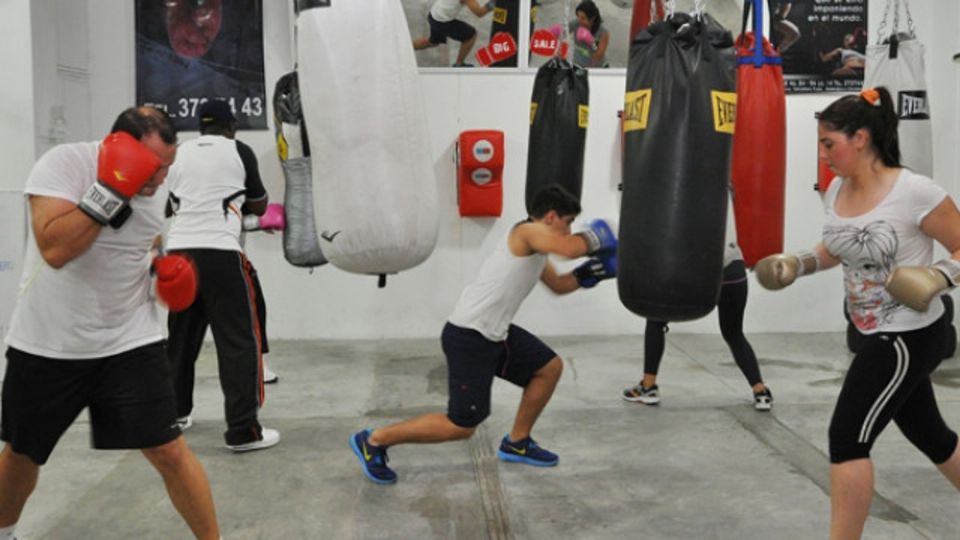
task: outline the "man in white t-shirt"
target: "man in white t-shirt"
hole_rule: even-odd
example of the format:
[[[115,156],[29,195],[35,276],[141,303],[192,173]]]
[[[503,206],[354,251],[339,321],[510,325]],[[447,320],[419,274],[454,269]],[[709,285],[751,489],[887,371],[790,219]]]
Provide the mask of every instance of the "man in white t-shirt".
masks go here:
[[[25,186],[31,212],[31,227],[18,300],[7,337],[7,364],[2,397],[2,440],[6,443],[0,456],[0,539],[14,538],[13,530],[43,466],[61,436],[85,407],[89,410],[92,447],[99,449],[139,449],[162,476],[173,504],[198,539],[218,539],[219,533],[209,484],[202,466],[187,446],[176,423],[173,387],[165,354],[162,331],[151,292],[151,247],[162,229],[165,192],[160,190],[176,152],[176,132],[168,115],[156,109],[145,107],[124,110],[103,142],[61,144],[43,155],[34,166]]]
[[[235,138],[236,120],[228,102],[211,99],[198,109],[201,136],[180,145],[177,161],[171,168],[168,180],[172,220],[167,235],[167,252],[188,256],[195,263],[198,277],[197,298],[187,310],[168,314],[168,354],[174,373],[178,417],[183,427],[189,427],[195,375],[194,367],[208,327],[212,330],[217,352],[220,382],[225,399],[227,430],[224,435],[227,448],[236,452],[265,449],[277,444],[281,437],[276,430],[264,428],[258,422],[258,411],[264,399],[262,356],[262,339],[256,304],[253,270],[240,245],[243,214],[263,215],[267,208],[268,198],[261,181],[256,158],[251,148]]]
[[[452,67],[459,67],[470,66],[465,61],[476,41],[477,31],[473,26],[457,18],[462,8],[467,7],[476,17],[482,17],[494,10],[495,6],[495,0],[488,0],[482,5],[476,0],[436,0],[428,14],[428,22],[430,30],[429,36],[417,38],[413,42],[414,50],[420,50],[430,48],[446,43],[448,38],[461,42],[456,61]]]

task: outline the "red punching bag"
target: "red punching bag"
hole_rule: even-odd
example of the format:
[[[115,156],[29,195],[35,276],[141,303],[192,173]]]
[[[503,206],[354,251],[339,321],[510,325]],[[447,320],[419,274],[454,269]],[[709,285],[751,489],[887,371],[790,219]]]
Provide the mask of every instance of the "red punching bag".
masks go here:
[[[634,0],[634,4],[632,12],[631,28],[629,37],[631,41],[638,32],[650,25],[650,23],[663,19],[665,14],[664,9],[663,0]]]
[[[732,163],[733,200],[738,242],[743,252],[745,264],[750,267],[765,256],[783,251],[785,193],[786,133],[785,94],[781,58],[762,32],[762,0],[745,0],[744,25],[737,42],[737,101],[736,132],[733,140]],[[745,32],[751,1],[754,9],[754,33]]]

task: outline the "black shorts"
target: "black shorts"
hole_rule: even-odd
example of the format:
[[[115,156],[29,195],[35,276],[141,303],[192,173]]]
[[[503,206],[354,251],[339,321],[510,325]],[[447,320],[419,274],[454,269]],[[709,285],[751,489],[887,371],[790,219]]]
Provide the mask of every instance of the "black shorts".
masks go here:
[[[463,42],[473,38],[476,34],[476,29],[466,22],[456,19],[446,22],[440,22],[435,20],[432,15],[428,14],[428,21],[430,29],[429,42],[439,45],[445,43],[448,38],[456,41]]]
[[[164,343],[158,342],[109,357],[87,360],[60,360],[37,356],[12,348],[7,349],[7,364],[2,393],[2,428],[0,438],[10,444],[15,452],[27,455],[35,464],[44,465],[60,438],[84,408],[89,408],[93,448],[101,449],[138,449],[155,447],[176,439],[182,433],[175,424],[176,414],[173,388]]]
[[[441,341],[448,367],[448,381],[449,387],[448,416],[453,423],[462,427],[476,427],[490,414],[492,381],[495,376],[522,387],[527,385],[535,373],[558,355],[539,339],[519,326],[510,324],[506,341],[497,342],[491,341],[475,330],[463,328],[447,323],[442,332]]]

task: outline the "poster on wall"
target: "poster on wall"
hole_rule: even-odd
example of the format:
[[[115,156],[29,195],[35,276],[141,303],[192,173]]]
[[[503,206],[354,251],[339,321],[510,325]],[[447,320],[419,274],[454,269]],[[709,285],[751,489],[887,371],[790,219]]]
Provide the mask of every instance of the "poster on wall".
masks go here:
[[[866,59],[865,54],[867,42],[867,0],[806,0],[776,1],[772,2],[770,22],[772,41],[782,53],[786,93],[841,92],[859,91],[862,86]]]
[[[194,0],[136,0],[136,91],[138,104],[155,106],[166,110],[174,119],[179,130],[197,130],[196,113],[199,105],[208,99],[222,99],[230,103],[238,120],[238,129],[267,129],[264,65],[262,1],[258,0],[208,0],[201,2]]]

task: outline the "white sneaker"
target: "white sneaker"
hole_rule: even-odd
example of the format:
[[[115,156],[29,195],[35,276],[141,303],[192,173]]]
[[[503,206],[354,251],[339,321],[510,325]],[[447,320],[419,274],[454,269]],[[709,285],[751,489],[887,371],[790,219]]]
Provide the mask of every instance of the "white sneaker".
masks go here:
[[[280,435],[277,430],[266,428],[262,428],[261,433],[261,439],[259,440],[237,445],[231,445],[227,444],[226,447],[230,450],[237,453],[266,449],[274,446],[278,444],[280,440]]]
[[[648,388],[643,386],[642,381],[634,386],[623,390],[622,395],[622,399],[632,402],[637,402],[649,405],[657,405],[660,401],[659,390],[657,385],[655,384]]]
[[[265,384],[277,383],[279,378],[277,374],[270,369],[264,359],[263,364],[263,379]]]
[[[761,393],[754,393],[754,409],[760,411],[768,411],[772,410],[773,400],[772,394],[769,388],[765,388]]]
[[[179,428],[181,432],[185,432],[188,429],[193,426],[192,417],[188,415],[188,416],[177,418],[175,425]]]

